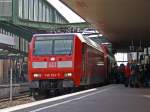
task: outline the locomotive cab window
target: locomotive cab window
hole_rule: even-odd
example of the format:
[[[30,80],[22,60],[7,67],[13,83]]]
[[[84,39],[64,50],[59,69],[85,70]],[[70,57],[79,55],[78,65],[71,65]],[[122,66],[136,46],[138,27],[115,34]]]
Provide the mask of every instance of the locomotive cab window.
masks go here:
[[[72,54],[72,43],[73,45],[72,40],[55,40],[54,43],[54,54]]]
[[[43,40],[37,40],[39,41],[35,41],[35,45],[34,52],[35,55],[45,55],[52,54],[52,40],[45,40],[47,41]]]
[[[66,37],[60,36],[52,36],[47,37],[37,37],[35,41],[34,51],[34,55],[57,55],[61,54],[64,55],[68,54],[66,55],[71,55],[73,51],[73,35],[72,37],[70,36],[64,36]]]

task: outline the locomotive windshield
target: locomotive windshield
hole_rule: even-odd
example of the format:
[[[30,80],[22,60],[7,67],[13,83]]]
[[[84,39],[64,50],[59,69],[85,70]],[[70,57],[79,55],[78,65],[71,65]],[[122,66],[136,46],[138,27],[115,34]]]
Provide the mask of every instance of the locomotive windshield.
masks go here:
[[[53,44],[52,46],[52,40],[37,40],[39,41],[35,41],[35,45],[34,52],[35,55],[45,55],[52,54],[52,48]]]
[[[68,55],[72,54],[73,38],[64,38],[60,37],[62,38],[54,37],[40,37],[35,40],[34,55],[51,55],[66,54],[70,54]]]
[[[72,40],[54,40],[54,54],[71,54],[72,50]]]

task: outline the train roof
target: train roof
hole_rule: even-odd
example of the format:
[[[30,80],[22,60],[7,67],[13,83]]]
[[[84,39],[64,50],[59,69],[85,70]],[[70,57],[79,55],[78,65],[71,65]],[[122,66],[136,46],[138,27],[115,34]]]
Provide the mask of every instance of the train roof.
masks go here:
[[[92,40],[86,37],[81,34],[77,34],[79,38],[81,41],[82,42],[83,42],[101,51],[102,53],[103,51],[100,45],[95,42]]]
[[[103,51],[100,45],[95,42],[92,40],[84,36],[80,33],[58,33],[60,34],[56,33],[58,34],[34,34],[33,37],[42,36],[48,36],[52,35],[51,36],[58,35],[62,36],[60,35],[73,35],[71,36],[77,35],[78,37],[81,41],[82,42],[88,44],[88,45],[93,47],[96,48],[96,49],[101,51],[102,53]]]

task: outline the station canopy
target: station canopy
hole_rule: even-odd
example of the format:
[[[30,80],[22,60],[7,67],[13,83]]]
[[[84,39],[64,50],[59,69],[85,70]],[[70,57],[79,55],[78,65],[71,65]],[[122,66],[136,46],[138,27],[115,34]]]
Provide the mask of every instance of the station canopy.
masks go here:
[[[98,0],[61,0],[61,1],[73,10],[79,15],[85,19],[88,22],[92,24],[104,35],[110,40],[115,48],[120,51],[128,51],[131,44],[133,41],[133,45],[137,47],[141,44],[142,48],[150,46],[150,13],[150,1],[148,0]]]

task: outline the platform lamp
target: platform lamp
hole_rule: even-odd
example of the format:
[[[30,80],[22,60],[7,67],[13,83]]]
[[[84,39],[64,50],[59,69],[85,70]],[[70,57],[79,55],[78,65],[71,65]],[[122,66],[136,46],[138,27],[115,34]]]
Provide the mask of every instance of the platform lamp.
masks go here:
[[[140,41],[140,46],[138,48],[138,52],[142,52],[143,50],[141,44],[141,39]]]
[[[135,51],[135,47],[132,39],[131,44],[129,47],[130,52],[134,52]]]
[[[142,54],[143,51],[141,43],[141,41],[140,39],[140,44],[137,50],[138,54],[138,58],[139,56],[138,61],[140,60],[140,64],[143,59],[144,59],[143,56],[143,52]]]
[[[134,58],[133,53],[135,52],[135,48],[133,40],[131,42],[131,46],[130,44],[129,49],[128,61],[130,61],[130,64],[133,60],[133,56]]]

